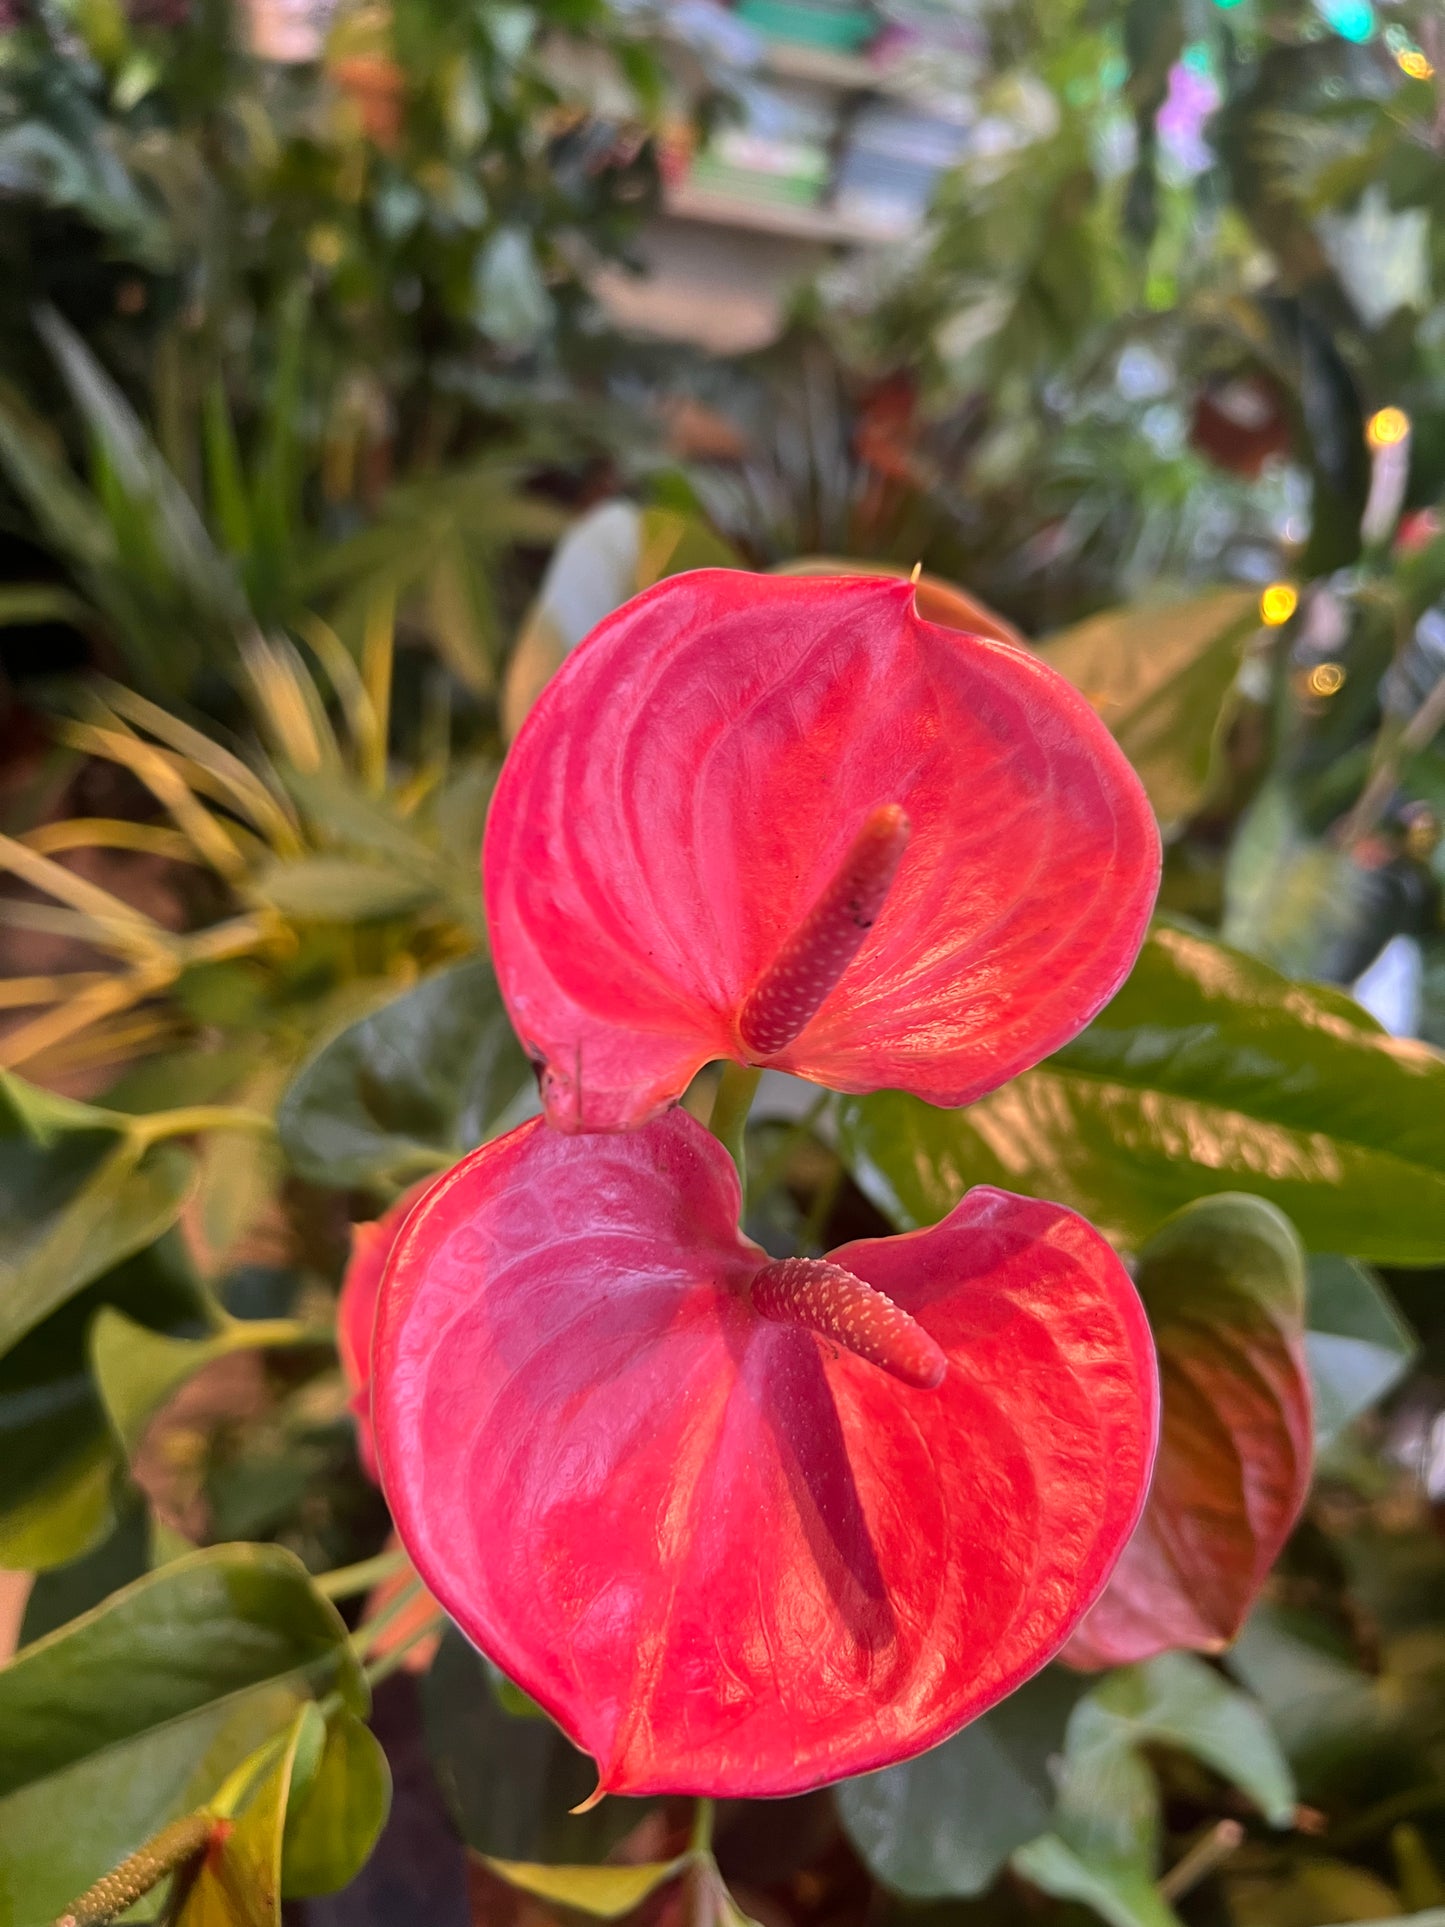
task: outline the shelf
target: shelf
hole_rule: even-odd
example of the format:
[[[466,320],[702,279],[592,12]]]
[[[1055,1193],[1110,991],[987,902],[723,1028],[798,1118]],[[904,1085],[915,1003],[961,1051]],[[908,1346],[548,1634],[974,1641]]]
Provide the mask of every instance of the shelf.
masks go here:
[[[886,66],[881,66],[862,55],[850,54],[801,44],[768,39],[764,41],[760,66],[772,75],[845,91],[873,91],[900,94],[906,91]]]
[[[701,190],[684,183],[667,189],[663,210],[675,218],[780,235],[803,240],[861,246],[882,244],[896,238],[837,214],[825,207],[775,203]]]
[[[875,62],[866,56],[770,38],[753,30],[755,50],[751,58],[725,55],[717,49],[705,49],[673,30],[666,35],[674,46],[724,71],[729,69],[802,82],[847,93],[877,92],[897,98],[917,98],[919,87],[916,71],[911,81],[904,78],[903,69]]]

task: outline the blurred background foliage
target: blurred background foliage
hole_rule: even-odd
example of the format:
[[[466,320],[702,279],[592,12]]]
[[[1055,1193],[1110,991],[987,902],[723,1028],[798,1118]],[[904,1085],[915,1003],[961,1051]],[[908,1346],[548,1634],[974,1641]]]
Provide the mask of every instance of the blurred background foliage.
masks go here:
[[[1065,1199],[1156,1270],[1180,1225],[1222,1264],[1202,1199],[1248,1191],[1289,1215],[1308,1259],[1303,1310],[1318,1454],[1309,1506],[1272,1573],[1235,1577],[1245,1626],[1224,1653],[1177,1650],[1089,1676],[1056,1667],[922,1761],[802,1801],[724,1808],[715,1850],[738,1906],[767,1927],[887,1921],[1294,1927],[1445,1914],[1445,1069],[1445,599],[1445,25],[1428,1],[964,0],[974,135],[916,236],[827,261],[768,346],[726,357],[623,332],[595,296],[598,263],[634,261],[679,117],[727,120],[727,74],[679,77],[676,19],[599,0],[349,9],[299,57],[214,0],[0,0],[0,866],[0,1567],[29,1575],[18,1659],[0,1681],[0,1917],[35,1927],[175,1817],[203,1807],[238,1818],[215,1880],[157,1888],[135,1917],[360,1923],[726,1914],[682,1801],[566,1813],[591,1785],[584,1761],[456,1636],[412,1647],[384,1503],[359,1466],[332,1333],[350,1226],[532,1107],[531,1081],[487,967],[475,862],[492,777],[528,704],[580,635],[635,589],[691,566],[912,568],[936,619],[1017,627],[1093,701],[1141,773],[1168,839],[1161,920],[1120,999],[1071,1047],[965,1114],[766,1081],[749,1140],[752,1233],[779,1254],[932,1220],[976,1180]]]

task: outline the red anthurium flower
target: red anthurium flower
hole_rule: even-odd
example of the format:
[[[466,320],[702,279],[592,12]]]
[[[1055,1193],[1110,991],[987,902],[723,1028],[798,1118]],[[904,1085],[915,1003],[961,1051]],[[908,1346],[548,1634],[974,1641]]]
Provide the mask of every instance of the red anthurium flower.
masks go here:
[[[356,1420],[357,1448],[363,1469],[374,1482],[378,1480],[371,1416],[372,1338],[383,1274],[394,1243],[410,1212],[427,1187],[428,1180],[407,1190],[379,1220],[352,1225],[351,1250],[337,1304],[337,1343],[343,1374],[350,1392],[349,1407]]]
[[[571,654],[522,727],[498,782],[484,848],[486,898],[497,974],[517,1031],[540,1065],[548,1118],[567,1130],[635,1127],[677,1097],[703,1062],[720,1058],[777,1066],[845,1091],[900,1087],[939,1105],[963,1105],[1001,1084],[1071,1038],[1109,998],[1132,965],[1156,891],[1160,853],[1143,788],[1085,698],[1024,649],[924,620],[908,583],[889,578],[759,576],[707,569],[666,580],[615,611]]]
[[[403,1540],[427,1584],[469,1636],[598,1760],[601,1789],[622,1793],[787,1794],[917,1754],[1002,1697],[1058,1650],[1105,1581],[1139,1514],[1153,1456],[1157,1399],[1152,1341],[1133,1284],[1102,1237],[1064,1208],[977,1188],[936,1228],[842,1247],[825,1260],[774,1261],[738,1232],[739,1186],[727,1153],[687,1113],[676,1109],[632,1134],[578,1138],[533,1120],[472,1154],[433,1187],[406,1223],[389,1266],[376,1328],[374,1410],[384,1485]]]

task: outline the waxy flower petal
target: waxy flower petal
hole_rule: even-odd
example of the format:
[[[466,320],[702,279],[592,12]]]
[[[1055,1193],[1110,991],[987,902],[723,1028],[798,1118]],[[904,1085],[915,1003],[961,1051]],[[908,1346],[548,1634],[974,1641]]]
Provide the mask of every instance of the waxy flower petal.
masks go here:
[[[597,1759],[603,1789],[628,1793],[786,1794],[900,1760],[934,1744],[1010,1691],[1057,1650],[1102,1587],[1138,1516],[1154,1451],[1157,1399],[1152,1341],[1133,1285],[1107,1243],[1068,1210],[989,1189],[975,1190],[936,1228],[855,1243],[820,1261],[773,1261],[738,1232],[739,1186],[727,1154],[687,1113],[677,1109],[632,1134],[578,1138],[534,1120],[472,1154],[433,1187],[405,1224],[386,1276],[376,1330],[374,1413],[384,1486],[403,1540],[427,1584],[466,1633]]]
[[[407,1190],[378,1220],[353,1224],[351,1232],[351,1250],[337,1304],[337,1345],[342,1371],[350,1394],[349,1405],[356,1422],[358,1456],[366,1475],[375,1482],[378,1478],[371,1419],[372,1338],[383,1274],[393,1246],[411,1210],[426,1189],[426,1181]]]
[[[521,729],[498,782],[483,852],[486,898],[497,975],[517,1032],[539,1066],[549,1119],[566,1130],[632,1128],[677,1098],[701,1064],[717,1058],[772,1064],[848,1092],[897,1087],[949,1107],[969,1102],[1046,1056],[1081,1029],[1121,984],[1141,943],[1158,881],[1159,836],[1141,785],[1085,698],[1037,658],[1001,639],[968,635],[923,619],[908,582],[876,577],[780,577],[710,569],[668,579],[615,611],[570,656]],[[769,978],[799,1028],[743,1020]]]

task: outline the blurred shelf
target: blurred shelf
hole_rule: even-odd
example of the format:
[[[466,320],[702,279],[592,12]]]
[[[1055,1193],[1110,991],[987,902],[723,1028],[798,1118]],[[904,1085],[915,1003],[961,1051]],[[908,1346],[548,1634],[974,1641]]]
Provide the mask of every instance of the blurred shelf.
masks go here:
[[[845,91],[873,91],[902,95],[907,91],[900,80],[888,69],[861,55],[849,54],[792,42],[767,40],[761,63],[763,69],[772,75]]]
[[[856,246],[881,245],[894,237],[821,207],[768,202],[696,189],[685,182],[668,189],[664,201],[665,212],[674,218],[812,241]]]

